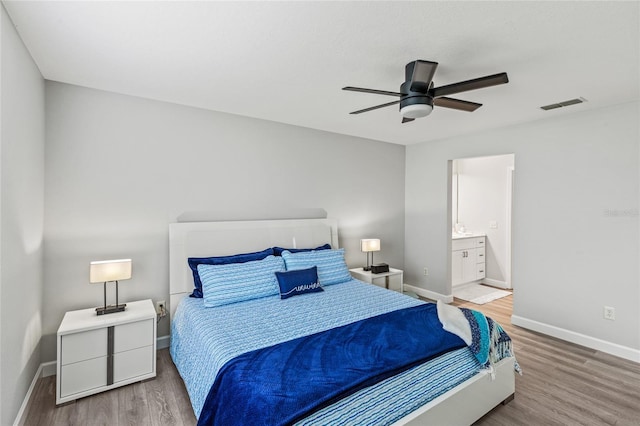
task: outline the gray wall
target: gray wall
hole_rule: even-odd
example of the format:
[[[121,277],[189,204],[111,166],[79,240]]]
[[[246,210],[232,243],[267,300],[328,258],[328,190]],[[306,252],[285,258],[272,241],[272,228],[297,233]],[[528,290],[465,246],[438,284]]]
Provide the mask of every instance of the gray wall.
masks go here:
[[[0,425],[13,424],[24,397],[41,361],[40,355],[43,253],[44,133],[44,99],[45,93],[44,82],[37,68],[16,32],[3,6],[0,3],[0,35],[1,39],[0,80],[1,103],[0,108],[0,221],[0,395]]]
[[[45,274],[43,321],[44,361],[55,360],[55,332],[65,311],[102,304],[102,287],[88,284],[89,261],[126,257],[133,258],[133,278],[120,284],[120,294],[123,301],[147,298],[169,300],[168,273],[168,225],[185,212],[237,212],[237,216],[271,216],[271,210],[324,208],[329,216],[338,220],[340,244],[347,249],[347,263],[354,268],[365,263],[365,255],[359,251],[359,239],[369,237],[382,239],[382,250],[375,258],[402,269],[404,258],[404,177],[405,147],[259,120],[93,90],[59,83],[46,82],[47,155],[46,159]],[[169,335],[167,317],[159,323],[159,336]]]
[[[559,117],[468,136],[410,146],[406,150],[406,189],[405,282],[444,295],[451,295],[447,272],[450,220],[448,216],[447,167],[448,159],[514,153],[516,166],[514,190],[513,229],[513,263],[514,315],[571,332],[630,348],[639,357],[640,342],[639,229],[639,104],[635,102],[598,110],[563,114]],[[616,307],[616,321],[603,320],[603,305]],[[424,277],[421,273],[423,267],[428,267],[431,275]]]

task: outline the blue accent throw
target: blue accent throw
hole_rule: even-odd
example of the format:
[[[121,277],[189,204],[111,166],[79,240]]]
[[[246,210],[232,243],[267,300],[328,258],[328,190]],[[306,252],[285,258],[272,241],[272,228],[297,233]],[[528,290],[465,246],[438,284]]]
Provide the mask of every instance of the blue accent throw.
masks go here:
[[[507,357],[514,356],[511,339],[500,325],[490,318],[485,316],[483,313],[465,308],[460,308],[471,327],[472,343],[468,346],[478,361],[483,367],[492,369],[493,364]],[[522,371],[516,359],[514,365],[515,371],[522,375]]]
[[[444,330],[437,316],[435,304],[425,304],[391,312],[239,355],[223,366],[211,388],[199,418],[198,425],[285,425],[290,424],[357,391],[447,352],[467,346],[461,338]]]

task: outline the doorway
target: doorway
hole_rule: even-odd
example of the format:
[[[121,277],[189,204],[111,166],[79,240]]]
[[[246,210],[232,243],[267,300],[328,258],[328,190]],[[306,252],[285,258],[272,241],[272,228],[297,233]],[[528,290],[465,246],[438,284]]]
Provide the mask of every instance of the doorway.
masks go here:
[[[451,277],[450,284],[451,292],[456,298],[456,290],[461,291],[465,286],[482,284],[496,288],[509,290],[513,289],[512,276],[512,216],[515,164],[514,154],[454,159],[450,163],[451,227]]]

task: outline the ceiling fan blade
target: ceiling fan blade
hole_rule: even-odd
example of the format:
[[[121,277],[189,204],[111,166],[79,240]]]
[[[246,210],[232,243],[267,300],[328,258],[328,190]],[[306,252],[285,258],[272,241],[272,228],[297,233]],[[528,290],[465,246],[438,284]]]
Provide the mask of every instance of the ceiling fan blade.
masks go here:
[[[409,122],[411,122],[415,120],[416,119],[403,117],[402,120],[402,124]]]
[[[364,109],[351,112],[350,114],[358,114],[366,112],[385,107],[393,105],[400,103],[400,100],[396,101],[394,101],[387,103],[367,108]]]
[[[399,92],[395,92],[380,90],[363,88],[348,86],[347,87],[343,87],[342,90],[353,91],[368,93],[395,96],[400,97],[405,95]]]
[[[438,66],[437,62],[419,60],[415,60],[411,80],[410,91],[426,93],[429,87]]]
[[[448,85],[434,88],[432,92],[434,98],[467,91],[474,90],[497,85],[508,83],[508,77],[506,72],[501,73],[469,80]]]
[[[473,112],[483,105],[478,103],[456,99],[445,97],[440,97],[433,100],[434,105],[441,107],[449,108],[464,111]]]

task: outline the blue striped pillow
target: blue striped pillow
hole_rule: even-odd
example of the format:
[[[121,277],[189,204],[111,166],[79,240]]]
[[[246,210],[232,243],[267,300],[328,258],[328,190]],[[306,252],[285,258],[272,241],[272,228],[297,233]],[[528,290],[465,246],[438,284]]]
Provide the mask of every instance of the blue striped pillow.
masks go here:
[[[215,265],[237,263],[244,263],[250,261],[261,260],[270,255],[274,255],[274,248],[269,248],[259,252],[244,253],[227,256],[222,256],[202,258],[188,258],[188,263],[193,275],[194,283],[194,290],[190,297],[201,298],[203,297],[202,290],[202,283],[197,268],[199,264],[204,264]]]
[[[282,252],[282,257],[285,262],[287,270],[306,269],[317,265],[319,282],[323,286],[331,285],[346,282],[352,279],[344,258],[344,249],[338,249],[336,250],[324,250],[294,253],[287,251]]]
[[[212,265],[201,264],[197,267],[202,283],[204,307],[213,307],[255,299],[279,294],[279,286],[274,272],[285,272],[285,265],[282,258],[271,255],[261,260],[230,264]]]

